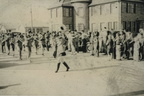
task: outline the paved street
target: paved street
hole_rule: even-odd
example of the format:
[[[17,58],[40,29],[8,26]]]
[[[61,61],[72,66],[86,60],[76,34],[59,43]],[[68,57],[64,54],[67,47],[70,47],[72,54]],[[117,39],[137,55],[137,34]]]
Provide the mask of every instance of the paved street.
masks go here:
[[[30,61],[26,59],[27,55],[26,56],[27,52],[24,52],[22,61],[19,60],[17,54],[15,57],[6,55],[7,54],[0,54],[0,95],[37,95],[60,96],[144,96],[144,62],[135,62],[131,60],[115,61],[117,60],[108,61],[107,57],[106,56],[101,54],[99,58],[97,57],[93,57],[88,53],[80,53],[76,55],[72,55],[68,53],[66,60],[70,67],[70,71],[69,72],[65,72],[66,68],[62,65],[58,73],[55,73],[56,68],[57,64],[57,60],[52,57],[52,53],[48,52],[44,55],[46,56],[32,54],[31,63],[30,62]]]

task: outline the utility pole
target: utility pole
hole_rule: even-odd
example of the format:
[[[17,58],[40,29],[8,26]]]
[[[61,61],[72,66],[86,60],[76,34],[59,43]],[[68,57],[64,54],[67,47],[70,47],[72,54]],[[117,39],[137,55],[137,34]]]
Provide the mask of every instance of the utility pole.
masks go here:
[[[31,31],[33,34],[33,18],[32,9],[32,5],[31,7],[31,11],[30,9],[31,17]]]

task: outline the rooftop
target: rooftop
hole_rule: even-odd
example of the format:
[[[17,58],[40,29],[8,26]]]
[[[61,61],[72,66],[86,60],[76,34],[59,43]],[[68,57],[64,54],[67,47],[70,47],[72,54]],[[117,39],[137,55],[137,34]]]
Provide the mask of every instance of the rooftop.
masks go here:
[[[125,1],[136,2],[140,2],[144,3],[144,0],[92,0],[92,3],[89,5],[91,6],[99,4],[102,4],[112,2],[121,1]]]
[[[90,4],[92,0],[58,0],[52,4],[51,5],[48,9],[51,9],[63,6],[72,6],[71,3],[78,2],[82,2],[80,3],[85,2],[89,2]],[[96,0],[94,0],[94,1],[95,1]]]

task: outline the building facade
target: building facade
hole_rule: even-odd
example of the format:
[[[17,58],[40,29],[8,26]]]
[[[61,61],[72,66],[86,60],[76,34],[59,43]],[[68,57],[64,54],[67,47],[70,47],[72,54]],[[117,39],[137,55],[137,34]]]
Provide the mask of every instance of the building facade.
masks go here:
[[[51,31],[59,31],[59,27],[62,25],[64,25],[68,28],[66,29],[74,30],[76,30],[75,29],[79,31],[83,30],[98,31],[108,30],[121,31],[123,28],[132,32],[137,32],[139,28],[144,28],[144,1],[142,0],[58,0],[58,4],[49,8],[49,14],[51,15],[50,22],[50,26],[49,26]]]
[[[89,28],[89,12],[88,8],[90,3],[91,3],[91,0],[58,0],[58,3],[56,5],[52,6],[49,8],[50,20],[49,19],[50,23],[49,26],[52,32],[53,31],[59,31],[60,26],[65,25],[67,29],[73,30],[77,30],[79,31],[84,30],[88,30]]]
[[[35,26],[34,27],[26,26],[25,29],[26,34],[27,32],[31,31],[35,33],[41,33],[48,32],[49,31],[49,27],[47,27]]]
[[[104,30],[105,26],[107,29],[108,30],[121,31],[123,29],[128,30],[132,32],[136,32],[140,29],[138,28],[144,28],[144,1],[140,0],[109,0],[107,3],[106,0],[93,0],[93,2],[89,5],[89,9],[90,15],[89,13],[90,23],[90,27],[91,31],[99,30],[98,31]]]

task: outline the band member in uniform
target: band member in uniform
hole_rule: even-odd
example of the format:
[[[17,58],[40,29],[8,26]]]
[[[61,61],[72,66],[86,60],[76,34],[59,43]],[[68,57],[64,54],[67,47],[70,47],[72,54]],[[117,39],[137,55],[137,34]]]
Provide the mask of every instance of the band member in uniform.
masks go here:
[[[28,58],[32,57],[31,56],[32,48],[31,50],[32,47],[33,39],[29,34],[27,37],[27,41],[28,53]]]
[[[24,37],[23,35],[19,34],[18,41],[17,41],[19,49],[19,55],[21,61],[22,59],[22,51],[23,47]]]
[[[48,31],[47,33],[46,38],[47,41],[46,42],[47,50],[48,52],[51,45],[50,44],[50,35],[51,35]]]
[[[9,33],[7,33],[6,40],[8,52],[8,55],[10,55],[10,40],[11,38]]]
[[[99,32],[95,32],[94,43],[94,51],[96,56],[99,57]]]
[[[55,72],[57,73],[60,67],[60,65],[62,62],[67,69],[65,70],[68,71],[69,71],[70,68],[67,64],[64,59],[66,59],[64,57],[66,56],[65,47],[65,37],[64,39],[61,35],[57,40],[58,41],[57,45],[57,49],[58,59],[57,70]],[[66,34],[64,33],[64,29],[62,26],[61,29],[63,31],[62,34]]]
[[[6,37],[3,33],[2,35],[2,44],[1,42],[2,46],[2,53],[5,53],[6,49],[5,49]]]
[[[11,39],[11,45],[12,49],[13,53],[12,51],[14,57],[15,53],[15,47],[16,41],[16,37],[13,33]]]
[[[42,55],[44,55],[44,53],[46,46],[46,40],[45,33],[44,33],[41,40],[42,48]]]
[[[57,69],[55,72],[57,73],[59,71],[60,65],[62,62],[67,69],[65,70],[68,71],[69,71],[70,68],[69,67],[65,61],[64,58],[66,55],[65,49],[63,45],[63,39],[65,38],[59,37],[57,47],[58,60]]]
[[[39,43],[39,39],[37,34],[35,34],[34,38],[34,42],[36,50],[36,56],[38,53]]]

